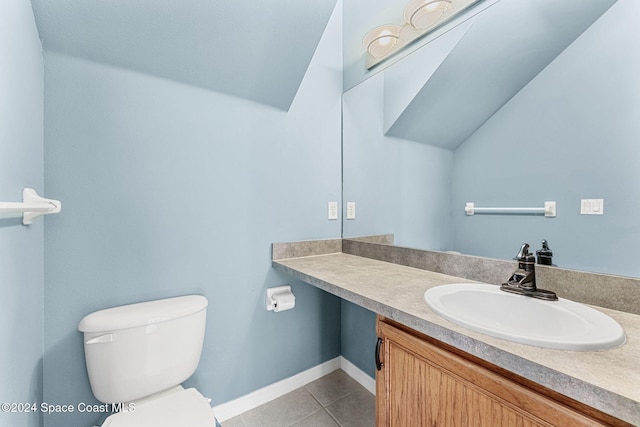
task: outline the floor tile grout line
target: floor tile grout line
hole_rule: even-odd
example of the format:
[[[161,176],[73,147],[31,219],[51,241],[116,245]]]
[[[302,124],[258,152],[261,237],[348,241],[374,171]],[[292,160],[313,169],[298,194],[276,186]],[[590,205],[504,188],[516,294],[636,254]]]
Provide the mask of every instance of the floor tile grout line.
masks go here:
[[[321,407],[321,411],[322,410],[327,413],[332,420],[339,426],[337,427],[343,427],[342,423],[328,410],[329,406],[348,396],[352,394],[352,392],[350,392],[326,404],[326,405],[321,402],[320,401],[311,390],[308,389],[307,385],[303,386],[308,393],[316,400]],[[318,411],[314,412],[315,413]]]
[[[308,389],[307,385],[302,386],[323,409],[324,407],[324,406],[314,394],[311,390]]]
[[[323,411],[327,412],[324,408],[320,408],[316,410],[307,415],[299,420],[295,421],[295,422],[288,425],[287,427],[292,427],[308,418],[309,418],[314,415],[321,411]]]
[[[342,423],[327,409],[325,407],[324,409],[328,414],[336,423],[339,427],[343,427]]]
[[[302,389],[321,407],[306,415],[293,423],[289,424],[289,427],[294,426],[309,417],[317,413],[322,410],[340,427],[345,427],[329,409],[329,407],[353,395],[359,391],[357,390],[352,390],[341,396],[329,402],[325,405],[320,400],[311,390],[308,386],[322,379],[322,378],[302,386],[298,390]],[[239,414],[239,418],[243,426],[244,427],[249,427],[245,419],[244,420],[246,414],[251,412],[254,410],[250,410],[243,414]],[[326,393],[332,397],[332,393]],[[318,394],[323,396],[323,393]]]
[[[315,397],[307,388],[306,385],[304,386],[297,388],[299,389],[294,390],[294,392],[300,390],[300,391],[304,391],[321,407],[307,414],[301,418],[291,423],[286,427],[289,427],[294,426],[307,418],[318,412],[318,411],[323,409],[322,405]]]
[[[345,398],[351,395],[354,392],[349,392],[331,401],[325,405],[314,395],[312,391],[308,389],[306,385],[304,386],[303,386],[308,393],[319,403],[321,407],[326,409],[329,406],[339,401],[340,400]]]

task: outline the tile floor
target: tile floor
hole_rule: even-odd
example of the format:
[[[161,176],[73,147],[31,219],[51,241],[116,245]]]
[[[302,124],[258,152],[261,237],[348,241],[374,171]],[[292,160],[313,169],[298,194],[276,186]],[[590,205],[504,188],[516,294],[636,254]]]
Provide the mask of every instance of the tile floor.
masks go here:
[[[337,370],[288,394],[274,400],[222,423],[222,427],[375,427],[375,396],[354,380],[342,370]]]

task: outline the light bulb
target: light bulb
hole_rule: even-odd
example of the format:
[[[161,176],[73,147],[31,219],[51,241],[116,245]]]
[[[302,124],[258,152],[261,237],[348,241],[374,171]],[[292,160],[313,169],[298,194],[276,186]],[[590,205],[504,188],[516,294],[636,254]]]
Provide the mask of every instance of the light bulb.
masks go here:
[[[368,53],[377,58],[382,57],[390,53],[396,44],[398,39],[401,27],[396,25],[383,25],[372,30],[363,38],[363,45]]]
[[[452,0],[412,0],[405,9],[404,13],[405,21],[417,29],[426,29],[434,25],[438,22],[449,7]]]

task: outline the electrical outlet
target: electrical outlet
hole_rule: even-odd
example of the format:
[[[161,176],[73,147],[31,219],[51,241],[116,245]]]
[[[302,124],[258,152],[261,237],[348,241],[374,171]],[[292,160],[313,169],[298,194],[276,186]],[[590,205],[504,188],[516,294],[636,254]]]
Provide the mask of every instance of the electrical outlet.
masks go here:
[[[334,201],[332,202],[328,202],[328,219],[331,220],[337,220],[338,218],[338,203]]]

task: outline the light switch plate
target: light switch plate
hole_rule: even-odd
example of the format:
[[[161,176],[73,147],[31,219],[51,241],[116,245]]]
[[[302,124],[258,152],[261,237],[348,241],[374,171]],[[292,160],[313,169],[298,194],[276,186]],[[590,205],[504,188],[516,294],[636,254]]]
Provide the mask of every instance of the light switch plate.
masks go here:
[[[581,199],[581,206],[580,213],[583,215],[603,215],[604,203],[604,199]]]
[[[329,203],[328,201],[328,219],[331,220],[337,220],[338,218],[338,203],[334,201],[330,201]]]
[[[346,219],[348,220],[352,220],[356,219],[356,203],[354,202],[347,202],[347,208]]]

